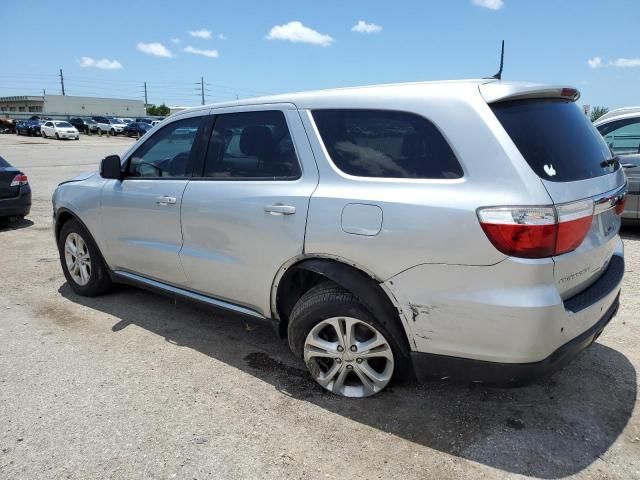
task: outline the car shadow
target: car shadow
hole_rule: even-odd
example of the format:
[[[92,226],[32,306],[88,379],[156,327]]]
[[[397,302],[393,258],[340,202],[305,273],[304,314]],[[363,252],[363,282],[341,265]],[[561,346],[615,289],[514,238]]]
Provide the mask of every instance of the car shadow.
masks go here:
[[[623,225],[620,231],[620,236],[625,240],[640,240],[640,225]]]
[[[34,222],[28,219],[22,219],[13,221],[6,219],[0,219],[0,232],[6,231],[17,230],[27,228],[33,226]]]
[[[636,371],[624,355],[597,342],[562,371],[550,378],[528,387],[513,389],[486,388],[480,385],[460,385],[437,381],[421,385],[411,381],[389,388],[375,397],[359,400],[340,398],[324,391],[309,378],[301,361],[294,358],[283,341],[266,326],[247,323],[244,318],[215,313],[133,288],[121,287],[112,294],[95,298],[78,297],[65,282],[58,292],[69,301],[109,314],[119,320],[111,327],[115,335],[132,324],[162,337],[172,344],[193,349],[241,370],[269,383],[282,394],[316,405],[328,411],[420,445],[509,472],[544,478],[560,478],[580,472],[605,453],[622,432],[631,416],[636,399]]]

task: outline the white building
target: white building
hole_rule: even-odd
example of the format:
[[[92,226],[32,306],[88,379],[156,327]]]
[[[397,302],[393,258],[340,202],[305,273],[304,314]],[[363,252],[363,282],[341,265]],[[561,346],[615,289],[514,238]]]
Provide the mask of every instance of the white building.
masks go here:
[[[145,115],[144,101],[140,100],[88,97],[53,95],[46,95],[42,96],[22,96],[0,97],[0,115],[9,116],[13,113],[41,113],[51,115],[81,116],[104,115],[110,115],[124,117],[139,117]]]

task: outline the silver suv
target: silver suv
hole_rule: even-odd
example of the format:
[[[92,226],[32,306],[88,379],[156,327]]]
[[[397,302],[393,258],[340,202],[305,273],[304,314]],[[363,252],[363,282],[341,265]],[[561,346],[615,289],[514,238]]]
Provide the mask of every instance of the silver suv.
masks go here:
[[[103,158],[99,173],[83,175],[60,185],[53,196],[55,233],[66,280],[77,294],[90,296],[106,293],[114,282],[127,283],[271,323],[321,386],[339,395],[362,398],[383,390],[391,380],[413,370],[419,379],[436,378],[519,386],[565,365],[596,339],[617,311],[624,268],[623,246],[618,233],[626,186],[625,174],[604,141],[575,103],[579,95],[575,89],[487,80],[400,84],[276,96],[196,108],[173,115],[152,134],[141,139],[123,155]]]

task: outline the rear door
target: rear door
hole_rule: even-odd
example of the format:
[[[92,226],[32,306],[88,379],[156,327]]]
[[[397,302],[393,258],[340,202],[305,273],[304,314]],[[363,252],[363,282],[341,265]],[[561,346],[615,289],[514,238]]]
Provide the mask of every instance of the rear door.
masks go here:
[[[631,220],[640,220],[640,154],[628,155],[620,156],[620,161],[627,177],[628,185],[627,201],[625,207],[623,218],[627,218]]]
[[[284,263],[303,252],[306,221],[309,199],[318,182],[317,168],[297,110],[290,104],[274,105],[215,110],[215,121],[201,178],[194,177],[187,186],[182,203],[182,223],[184,243],[180,256],[187,275],[189,288],[232,303],[250,308],[264,315],[270,315],[271,286],[277,272]]]
[[[150,278],[172,284],[183,285],[186,279],[178,255],[182,245],[182,235],[180,223],[180,212],[183,194],[192,172],[194,163],[200,163],[198,157],[203,156],[201,140],[205,134],[207,117],[200,115],[180,119],[166,125],[136,149],[125,161],[125,176],[123,180],[107,180],[102,190],[101,203],[101,217],[110,265],[114,270],[128,271]]]
[[[560,98],[532,98],[491,103],[490,107],[528,164],[538,176],[556,205],[590,198],[599,203],[596,207],[589,232],[580,246],[574,251],[554,257],[554,273],[559,291],[564,299],[574,295],[594,282],[605,269],[617,245],[621,218],[602,200],[619,192],[625,185],[625,176],[618,162],[612,161],[613,155],[602,137],[583,112],[572,100]]]

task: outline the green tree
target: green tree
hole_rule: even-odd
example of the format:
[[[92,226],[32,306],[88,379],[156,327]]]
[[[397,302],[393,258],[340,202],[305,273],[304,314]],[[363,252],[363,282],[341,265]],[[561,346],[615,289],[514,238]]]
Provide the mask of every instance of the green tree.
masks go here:
[[[152,116],[166,116],[170,114],[170,110],[168,106],[167,107],[164,103],[158,106],[157,106],[153,104],[148,104],[146,108],[146,114]]]
[[[610,110],[606,107],[599,106],[595,106],[591,111],[590,118],[592,122],[594,122],[599,118],[605,114]]]
[[[170,110],[168,106],[165,106],[167,105],[163,103],[157,107],[156,110],[157,113],[155,114],[158,116],[166,116],[170,114]]]

